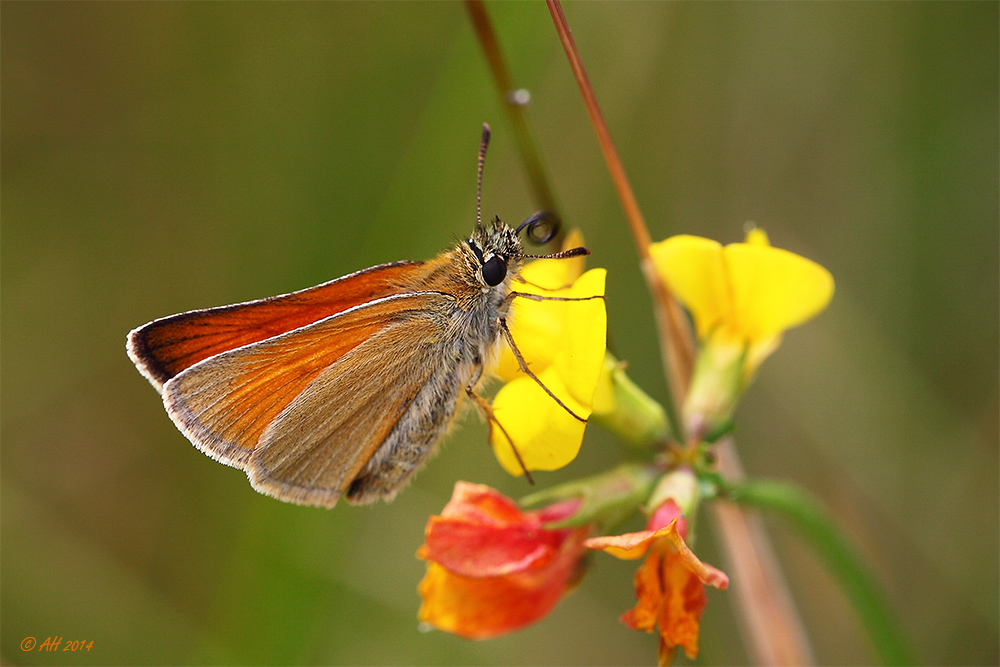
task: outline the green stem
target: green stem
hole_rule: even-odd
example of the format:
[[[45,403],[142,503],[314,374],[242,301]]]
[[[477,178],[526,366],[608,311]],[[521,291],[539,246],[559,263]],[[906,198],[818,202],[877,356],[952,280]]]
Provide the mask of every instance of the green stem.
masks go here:
[[[773,480],[745,481],[728,489],[726,495],[736,502],[778,512],[791,522],[809,541],[838,581],[856,610],[883,664],[890,665],[913,665],[915,661],[888,601],[876,577],[862,557],[823,506],[812,496],[794,484]]]

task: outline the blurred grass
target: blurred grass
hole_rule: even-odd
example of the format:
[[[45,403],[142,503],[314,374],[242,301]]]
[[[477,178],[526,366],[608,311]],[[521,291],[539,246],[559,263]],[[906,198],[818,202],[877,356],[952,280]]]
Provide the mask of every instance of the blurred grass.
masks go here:
[[[632,604],[631,565],[598,558],[583,585],[543,623],[512,637],[478,644],[416,631],[420,562],[413,557],[427,516],[441,509],[456,478],[489,483],[515,496],[528,492],[524,482],[505,478],[485,445],[485,429],[473,418],[449,437],[443,451],[393,505],[325,511],[287,506],[252,492],[242,474],[209,461],[185,442],[123,352],[126,331],[155,317],[297,289],[380,262],[433,256],[474,224],[476,140],[483,120],[495,128],[484,184],[484,213],[517,222],[535,209],[462,5],[451,3],[210,4],[4,3],[0,28],[0,329],[3,384],[0,454],[0,660],[12,664],[621,664],[650,662],[656,644],[616,620]],[[998,5],[960,2],[760,4],[570,3],[566,13],[655,238],[684,231],[734,241],[749,218],[768,230],[773,242],[818,260],[833,271],[839,287],[830,311],[800,331],[765,365],[739,416],[737,438],[750,473],[791,478],[823,497],[882,577],[922,660],[932,664],[997,664],[998,606],[998,235]],[[635,379],[654,394],[663,392],[649,307],[620,211],[544,5],[498,2],[489,6],[516,81],[533,92],[531,117],[567,222],[582,227],[596,265],[609,267],[609,338]],[[866,664],[874,658],[842,594],[802,544],[775,525],[778,546],[822,664]],[[712,593],[704,621],[701,663],[745,661],[724,594]],[[591,428],[579,460],[566,470],[540,477],[543,485],[595,472],[619,460],[625,448]],[[94,640],[89,654],[23,653],[18,643],[27,636]],[[705,540],[698,551],[717,564],[713,545]]]

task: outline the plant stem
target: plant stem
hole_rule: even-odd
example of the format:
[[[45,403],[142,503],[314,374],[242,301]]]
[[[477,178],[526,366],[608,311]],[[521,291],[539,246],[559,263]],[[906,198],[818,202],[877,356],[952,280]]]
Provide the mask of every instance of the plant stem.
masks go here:
[[[694,360],[694,345],[690,329],[678,304],[656,271],[649,253],[651,238],[642,213],[620,159],[577,49],[561,6],[558,0],[545,0],[549,9],[575,77],[578,83],[612,179],[620,200],[639,255],[641,268],[653,299],[655,315],[660,335],[662,361],[671,391],[666,407],[675,436],[680,441],[684,440],[683,426],[677,418],[677,407],[683,404],[690,382]]]
[[[779,512],[795,526],[810,542],[842,587],[858,614],[883,664],[890,665],[914,665],[913,657],[878,580],[830,515],[817,500],[793,484],[772,480],[759,480],[739,484],[730,488],[727,495],[739,503]]]
[[[730,571],[741,628],[746,638],[751,660],[757,665],[797,665],[814,664],[809,642],[760,517],[745,508],[721,500],[710,504],[715,517],[726,556],[726,569]],[[726,480],[741,480],[745,477],[732,440],[728,437],[720,440],[716,447],[719,469]]]

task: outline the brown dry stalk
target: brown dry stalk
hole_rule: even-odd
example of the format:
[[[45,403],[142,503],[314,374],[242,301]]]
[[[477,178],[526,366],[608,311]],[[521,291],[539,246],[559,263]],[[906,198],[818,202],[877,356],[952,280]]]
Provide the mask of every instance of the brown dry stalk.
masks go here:
[[[599,105],[558,0],[546,0],[558,33],[579,86],[613,182],[622,204],[626,219],[636,245],[643,274],[652,297],[660,338],[662,358],[675,407],[683,404],[693,371],[694,345],[690,329],[678,304],[656,271],[649,253],[651,238],[643,216]],[[674,424],[678,432],[684,428],[682,424]],[[677,432],[677,436],[683,440],[683,433]]]

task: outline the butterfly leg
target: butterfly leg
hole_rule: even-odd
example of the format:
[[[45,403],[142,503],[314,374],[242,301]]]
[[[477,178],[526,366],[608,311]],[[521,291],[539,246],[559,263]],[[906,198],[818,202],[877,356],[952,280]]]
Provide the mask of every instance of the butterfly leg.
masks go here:
[[[526,478],[530,484],[534,485],[534,480],[526,466],[518,450],[511,437],[497,418],[490,403],[484,398],[478,395],[475,391],[475,387],[482,375],[483,371],[482,365],[478,365],[471,380],[465,388],[466,394],[472,402],[481,412],[491,425],[496,425],[510,445],[515,456]]]
[[[517,276],[514,280],[521,284],[530,286],[540,290],[554,292],[560,291],[568,289],[572,286],[572,282],[555,288],[550,288],[534,283],[523,278],[523,276]],[[520,295],[524,293],[516,293]]]
[[[520,370],[530,377],[534,381],[561,407],[569,414],[580,422],[586,423],[587,419],[581,417],[574,412],[567,406],[531,371],[516,344],[510,331],[505,318],[498,318],[498,325],[503,336],[510,347],[518,363]]]
[[[535,301],[584,301],[596,299],[605,299],[604,295],[595,295],[584,297],[568,297],[548,296],[512,291],[509,292],[504,301],[505,303],[515,298],[524,298]],[[533,285],[532,283],[528,283],[524,281],[526,284]],[[540,286],[539,289],[547,289]]]

